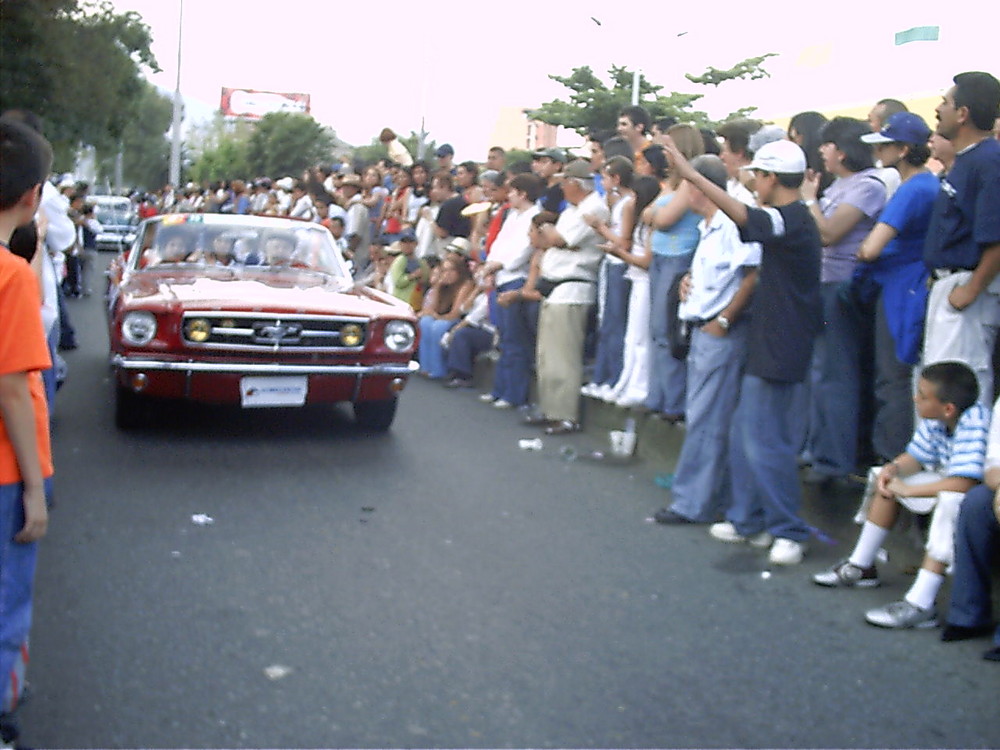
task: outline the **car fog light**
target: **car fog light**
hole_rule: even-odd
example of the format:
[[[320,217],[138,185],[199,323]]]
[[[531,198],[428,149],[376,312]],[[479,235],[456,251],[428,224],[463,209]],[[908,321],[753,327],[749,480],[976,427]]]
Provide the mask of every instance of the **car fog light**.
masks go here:
[[[352,347],[360,345],[363,339],[363,332],[360,325],[353,323],[348,323],[341,327],[340,332],[340,341],[343,346]]]
[[[389,388],[390,392],[395,393],[399,393],[405,388],[406,384],[406,380],[403,378],[394,378],[389,384]]]
[[[143,391],[147,384],[148,380],[147,376],[143,373],[134,373],[131,380],[132,389],[137,392]]]
[[[212,327],[209,321],[201,318],[197,318],[188,321],[185,326],[185,335],[188,340],[197,343],[203,343],[209,339],[212,331]]]

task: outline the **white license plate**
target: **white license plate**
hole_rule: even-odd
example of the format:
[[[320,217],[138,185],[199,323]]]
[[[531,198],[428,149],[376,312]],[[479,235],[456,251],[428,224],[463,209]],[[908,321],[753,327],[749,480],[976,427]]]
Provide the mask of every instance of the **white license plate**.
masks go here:
[[[241,402],[242,408],[274,407],[301,406],[305,403],[308,386],[308,376],[277,376],[273,377],[259,376],[247,376],[242,378],[240,384]]]

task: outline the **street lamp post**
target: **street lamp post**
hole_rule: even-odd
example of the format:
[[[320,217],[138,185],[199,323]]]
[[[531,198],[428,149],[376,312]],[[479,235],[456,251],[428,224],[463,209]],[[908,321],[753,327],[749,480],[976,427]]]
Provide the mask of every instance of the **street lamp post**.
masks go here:
[[[176,83],[173,102],[171,153],[169,172],[169,182],[176,187],[179,186],[180,178],[181,132],[182,117],[181,82],[181,61],[183,14],[183,0],[179,0],[180,7],[178,29],[177,62],[177,68]]]

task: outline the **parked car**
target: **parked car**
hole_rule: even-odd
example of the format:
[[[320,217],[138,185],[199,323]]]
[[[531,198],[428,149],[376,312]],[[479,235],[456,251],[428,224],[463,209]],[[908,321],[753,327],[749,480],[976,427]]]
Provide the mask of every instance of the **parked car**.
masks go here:
[[[358,426],[375,431],[386,431],[393,423],[398,397],[417,365],[413,360],[419,331],[412,308],[388,294],[355,284],[330,232],[317,224],[281,218],[211,214],[177,214],[154,217],[143,222],[133,246],[110,264],[108,294],[110,361],[114,374],[116,425],[126,429],[146,422],[150,397],[257,407],[297,407],[321,403],[350,402]]]
[[[95,218],[102,225],[102,230],[96,238],[97,250],[121,252],[132,244],[135,238],[139,220],[138,214],[130,199],[126,197],[107,195],[92,195],[87,199],[95,208]]]

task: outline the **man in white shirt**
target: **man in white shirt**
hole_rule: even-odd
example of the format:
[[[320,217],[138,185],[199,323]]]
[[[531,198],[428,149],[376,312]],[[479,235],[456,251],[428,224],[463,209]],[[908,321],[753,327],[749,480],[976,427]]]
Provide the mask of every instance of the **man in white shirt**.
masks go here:
[[[686,401],[687,431],[672,483],[673,505],[657,512],[653,518],[664,524],[709,523],[719,520],[728,507],[731,495],[728,466],[730,422],[737,405],[747,346],[748,327],[741,315],[746,309],[754,288],[761,257],[760,244],[741,242],[737,225],[692,185],[691,206],[703,219],[698,225],[700,237],[689,272],[681,287],[682,301],[678,313],[692,331],[688,357]],[[719,157],[704,154],[691,162],[696,170],[719,187],[726,189],[727,167]]]
[[[541,305],[537,346],[537,369],[540,413],[530,421],[545,426],[547,434],[561,434],[579,430],[579,394],[583,373],[583,348],[590,308],[596,301],[596,283],[598,270],[605,253],[599,246],[602,239],[584,218],[590,216],[607,223],[611,216],[606,204],[595,190],[593,175],[588,161],[579,158],[565,167],[562,188],[568,206],[560,215],[556,224],[543,226],[543,236],[548,247],[542,259],[540,289],[546,298]],[[543,289],[547,286],[549,293],[546,297]]]
[[[355,174],[349,174],[344,176],[338,191],[343,205],[346,211],[344,235],[347,239],[349,252],[349,257],[353,260],[356,277],[365,272],[369,262],[369,247],[371,240],[371,224],[367,207],[362,203],[362,187],[360,175]]]
[[[728,122],[720,126],[717,132],[722,141],[720,153],[720,157],[726,168],[728,178],[725,188],[730,195],[748,206],[755,206],[756,202],[752,192],[741,182],[740,177],[752,174],[747,170],[740,171],[751,163],[751,157],[748,149],[751,135],[761,127],[761,122],[743,119]]]
[[[529,235],[532,219],[541,211],[535,203],[542,192],[542,182],[536,175],[518,174],[508,181],[508,201],[510,206],[501,228],[493,242],[481,273],[485,276],[495,275],[494,283],[497,304],[496,313],[500,337],[500,358],[496,364],[493,388],[489,396],[496,408],[507,408],[528,403],[533,362],[534,333],[527,308],[536,304],[522,300],[521,291],[527,277],[533,251]]]

